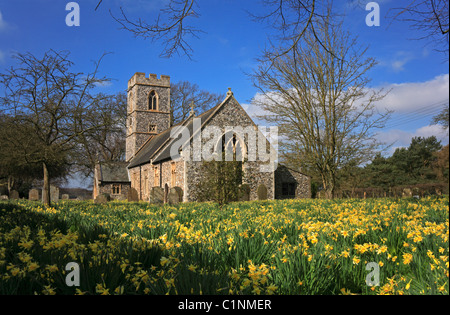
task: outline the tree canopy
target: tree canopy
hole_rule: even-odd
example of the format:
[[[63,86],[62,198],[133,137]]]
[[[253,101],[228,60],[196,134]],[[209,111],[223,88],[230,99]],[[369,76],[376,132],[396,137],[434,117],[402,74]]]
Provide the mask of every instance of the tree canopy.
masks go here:
[[[1,155],[0,164],[5,165],[11,174],[20,173],[27,173],[27,169],[32,170],[30,174],[37,174],[40,165],[44,182],[43,193],[43,199],[44,203],[50,204],[50,196],[49,187],[51,178],[63,177],[72,171],[71,166],[78,164],[76,158],[81,155],[80,148],[84,149],[79,140],[87,135],[117,124],[116,120],[102,119],[105,113],[104,109],[105,102],[111,101],[110,96],[93,92],[96,86],[111,79],[99,76],[99,66],[103,56],[94,65],[93,71],[87,73],[73,72],[73,63],[69,59],[69,52],[58,52],[50,49],[40,58],[29,53],[17,53],[14,57],[17,61],[17,65],[0,74],[0,83],[4,88],[4,95],[0,97],[0,106],[2,117],[10,128],[5,133],[2,142],[8,150],[6,154]]]

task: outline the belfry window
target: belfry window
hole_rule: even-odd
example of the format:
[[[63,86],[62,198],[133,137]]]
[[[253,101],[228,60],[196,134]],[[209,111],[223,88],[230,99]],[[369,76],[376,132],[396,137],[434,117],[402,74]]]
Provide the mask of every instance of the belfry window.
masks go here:
[[[157,126],[153,124],[149,124],[148,127],[148,132],[153,133],[157,133]]]
[[[158,97],[155,91],[151,91],[149,95],[148,109],[151,110],[155,111],[158,110]]]

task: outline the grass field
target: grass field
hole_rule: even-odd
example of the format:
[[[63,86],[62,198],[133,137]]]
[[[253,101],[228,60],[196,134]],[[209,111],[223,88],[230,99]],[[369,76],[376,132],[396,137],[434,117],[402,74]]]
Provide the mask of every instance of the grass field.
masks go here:
[[[97,205],[91,202],[62,201],[49,208],[43,207],[40,203],[21,201],[0,202],[0,294],[449,294],[449,197],[445,196],[416,199],[397,199],[287,200],[234,203],[222,208],[210,203],[190,203],[177,206],[157,206],[146,203],[111,202],[106,205]],[[66,286],[66,278],[71,273],[64,268],[70,261],[79,264],[79,286]],[[371,271],[365,268],[372,261],[379,267],[379,286],[369,286],[365,281]]]

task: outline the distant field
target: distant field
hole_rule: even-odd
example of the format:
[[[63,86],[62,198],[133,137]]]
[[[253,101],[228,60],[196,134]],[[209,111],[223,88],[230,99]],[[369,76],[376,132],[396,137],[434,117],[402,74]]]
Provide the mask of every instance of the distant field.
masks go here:
[[[449,294],[449,197],[416,198],[398,199],[287,200],[234,203],[222,208],[210,203],[190,203],[177,206],[156,206],[145,203],[112,202],[105,205],[97,205],[91,202],[62,201],[47,209],[39,203],[24,201],[0,202],[0,294],[342,294]],[[68,286],[66,281],[70,272],[64,269],[70,261],[79,265],[79,286]]]

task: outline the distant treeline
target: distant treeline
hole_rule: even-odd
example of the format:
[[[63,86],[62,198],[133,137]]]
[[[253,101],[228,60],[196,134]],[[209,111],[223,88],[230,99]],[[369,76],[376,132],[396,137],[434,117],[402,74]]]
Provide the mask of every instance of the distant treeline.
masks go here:
[[[336,193],[336,197],[353,198],[418,196],[448,194],[449,192],[449,145],[442,146],[435,136],[426,138],[420,137],[413,138],[408,148],[397,148],[391,157],[385,157],[379,154],[369,163],[363,167],[352,165],[348,165],[340,170],[339,177],[339,188]],[[313,185],[313,193],[316,192],[316,197],[322,197],[321,190]]]

